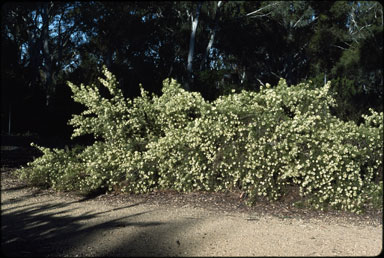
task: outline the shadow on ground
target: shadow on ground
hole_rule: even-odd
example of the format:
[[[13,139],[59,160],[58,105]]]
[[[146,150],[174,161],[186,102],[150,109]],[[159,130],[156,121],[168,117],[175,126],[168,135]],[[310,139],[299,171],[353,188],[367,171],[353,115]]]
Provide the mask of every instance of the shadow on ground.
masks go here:
[[[95,212],[83,211],[81,206],[71,204],[80,203],[84,200],[69,201],[53,204],[48,201],[44,202],[31,202],[25,205],[25,200],[30,201],[31,196],[24,196],[24,200],[5,200],[5,202],[13,202],[12,206],[4,208],[2,200],[1,221],[1,253],[7,257],[25,257],[74,256],[74,254],[81,256],[172,256],[182,252],[179,242],[171,235],[177,232],[183,232],[189,223],[171,221],[166,223],[154,220],[150,221],[140,222],[139,217],[153,211],[133,212],[128,211],[120,216],[111,215],[117,210],[129,209],[142,203],[138,203],[110,209],[106,211]],[[103,237],[108,233],[110,239],[112,230],[118,229],[122,230],[136,226],[135,233],[127,234],[114,234],[121,237],[105,245],[106,248],[92,247],[101,249],[95,253],[87,252],[87,247],[95,238],[97,243],[103,243]],[[171,245],[165,249],[159,245],[158,239],[171,239]],[[87,223],[91,220],[102,215],[106,218]],[[75,250],[81,250],[78,254]],[[95,221],[101,221],[100,223],[95,223]]]
[[[118,241],[116,241],[114,246],[101,254],[104,257],[172,257],[193,256],[199,249],[205,240],[195,235],[191,238],[187,238],[192,234],[187,233],[194,224],[200,222],[186,219],[182,219],[177,221],[173,221],[154,227],[145,227],[138,232],[132,235],[127,235]]]

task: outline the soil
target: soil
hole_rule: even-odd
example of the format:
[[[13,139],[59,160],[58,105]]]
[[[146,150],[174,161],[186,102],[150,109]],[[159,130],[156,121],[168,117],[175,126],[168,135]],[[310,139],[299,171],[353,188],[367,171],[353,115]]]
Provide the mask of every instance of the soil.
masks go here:
[[[240,192],[222,193],[196,192],[183,194],[170,191],[161,191],[145,195],[105,194],[86,198],[71,192],[57,192],[30,187],[11,174],[14,169],[30,159],[25,155],[17,161],[18,156],[16,151],[2,151],[1,170],[1,246],[2,254],[19,257],[24,256],[48,257],[135,256],[376,256],[382,252],[383,240],[382,210],[372,210],[360,215],[338,211],[321,212],[312,210],[295,208],[288,202],[267,203],[261,202],[252,207],[246,206]],[[26,153],[26,150],[18,149],[19,153]]]

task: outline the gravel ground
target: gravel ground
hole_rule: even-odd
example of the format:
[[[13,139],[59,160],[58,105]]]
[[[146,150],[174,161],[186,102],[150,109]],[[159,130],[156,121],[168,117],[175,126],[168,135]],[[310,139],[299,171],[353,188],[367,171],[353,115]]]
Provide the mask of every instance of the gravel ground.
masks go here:
[[[162,193],[144,196],[103,195],[95,198],[87,199],[68,193],[60,193],[28,187],[4,171],[2,175],[1,202],[2,252],[8,256],[68,256],[72,257],[95,256],[376,256],[382,251],[383,233],[381,219],[376,216],[360,216],[349,214],[335,214],[303,212],[296,214],[292,211],[284,213],[284,207],[273,207],[274,211],[265,209],[260,211],[240,205],[233,206],[233,198],[226,196],[228,203],[217,204],[218,197],[213,197],[208,193],[201,196],[190,194]]]
[[[1,252],[7,256],[65,257],[126,256],[376,256],[382,252],[383,238],[382,211],[373,211],[360,215],[343,212],[323,212],[294,208],[287,204],[281,203],[270,204],[260,203],[253,207],[247,207],[239,197],[239,193],[193,193],[179,194],[171,191],[140,195],[105,194],[86,199],[73,193],[61,193],[29,187],[11,175],[12,168],[4,167],[2,159],[1,180]]]

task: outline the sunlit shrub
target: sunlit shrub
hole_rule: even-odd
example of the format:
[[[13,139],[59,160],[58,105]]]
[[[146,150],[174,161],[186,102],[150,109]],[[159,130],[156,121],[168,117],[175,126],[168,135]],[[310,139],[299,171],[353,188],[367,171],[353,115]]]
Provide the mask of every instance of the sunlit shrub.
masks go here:
[[[45,154],[17,172],[33,184],[63,190],[77,190],[86,193],[99,189],[116,190],[133,193],[143,193],[157,189],[174,189],[178,191],[229,191],[239,189],[248,193],[250,204],[260,197],[273,201],[285,196],[289,187],[297,187],[301,196],[306,203],[318,209],[330,207],[358,212],[371,205],[382,194],[383,154],[383,114],[371,110],[371,115],[364,116],[365,122],[359,126],[352,122],[343,122],[330,114],[330,108],[336,104],[330,92],[331,82],[319,88],[307,83],[289,87],[282,78],[274,89],[269,85],[257,92],[244,91],[223,96],[212,102],[205,101],[199,93],[186,91],[173,79],[164,79],[162,96],[150,96],[141,86],[141,95],[132,101],[125,99],[112,74],[104,69],[105,78],[99,78],[100,84],[109,90],[110,98],[102,97],[96,85],[78,87],[70,83],[74,100],[83,104],[87,108],[81,115],[74,115],[69,123],[75,127],[73,137],[92,133],[97,141],[93,145],[77,150],[51,150],[39,147]]]

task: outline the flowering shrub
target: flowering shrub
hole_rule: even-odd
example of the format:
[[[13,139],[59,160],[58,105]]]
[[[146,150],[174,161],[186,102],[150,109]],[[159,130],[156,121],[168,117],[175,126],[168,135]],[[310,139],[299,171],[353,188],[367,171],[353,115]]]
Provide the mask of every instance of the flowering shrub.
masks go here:
[[[102,97],[96,85],[78,87],[70,83],[74,100],[88,107],[82,114],[73,116],[69,123],[75,127],[73,137],[92,133],[97,141],[91,146],[69,150],[61,150],[38,147],[45,154],[17,172],[33,184],[63,190],[78,190],[85,193],[99,189],[113,190],[134,193],[143,193],[157,189],[174,189],[180,191],[223,191],[240,189],[248,194],[250,203],[261,197],[271,200],[278,200],[286,195],[289,187],[297,187],[302,198],[307,204],[319,209],[330,207],[357,212],[377,201],[377,196],[382,195],[383,153],[383,114],[370,110],[371,115],[364,116],[365,123],[358,126],[352,122],[344,122],[331,115],[329,108],[336,104],[329,92],[330,82],[318,89],[310,83],[302,83],[295,86],[288,86],[283,78],[274,89],[268,84],[257,93],[244,91],[223,96],[212,102],[205,101],[199,93],[184,91],[174,79],[164,79],[162,96],[150,96],[141,86],[141,95],[132,101],[125,99],[112,74],[104,69],[105,78],[99,78],[100,83],[109,90],[110,98]]]

